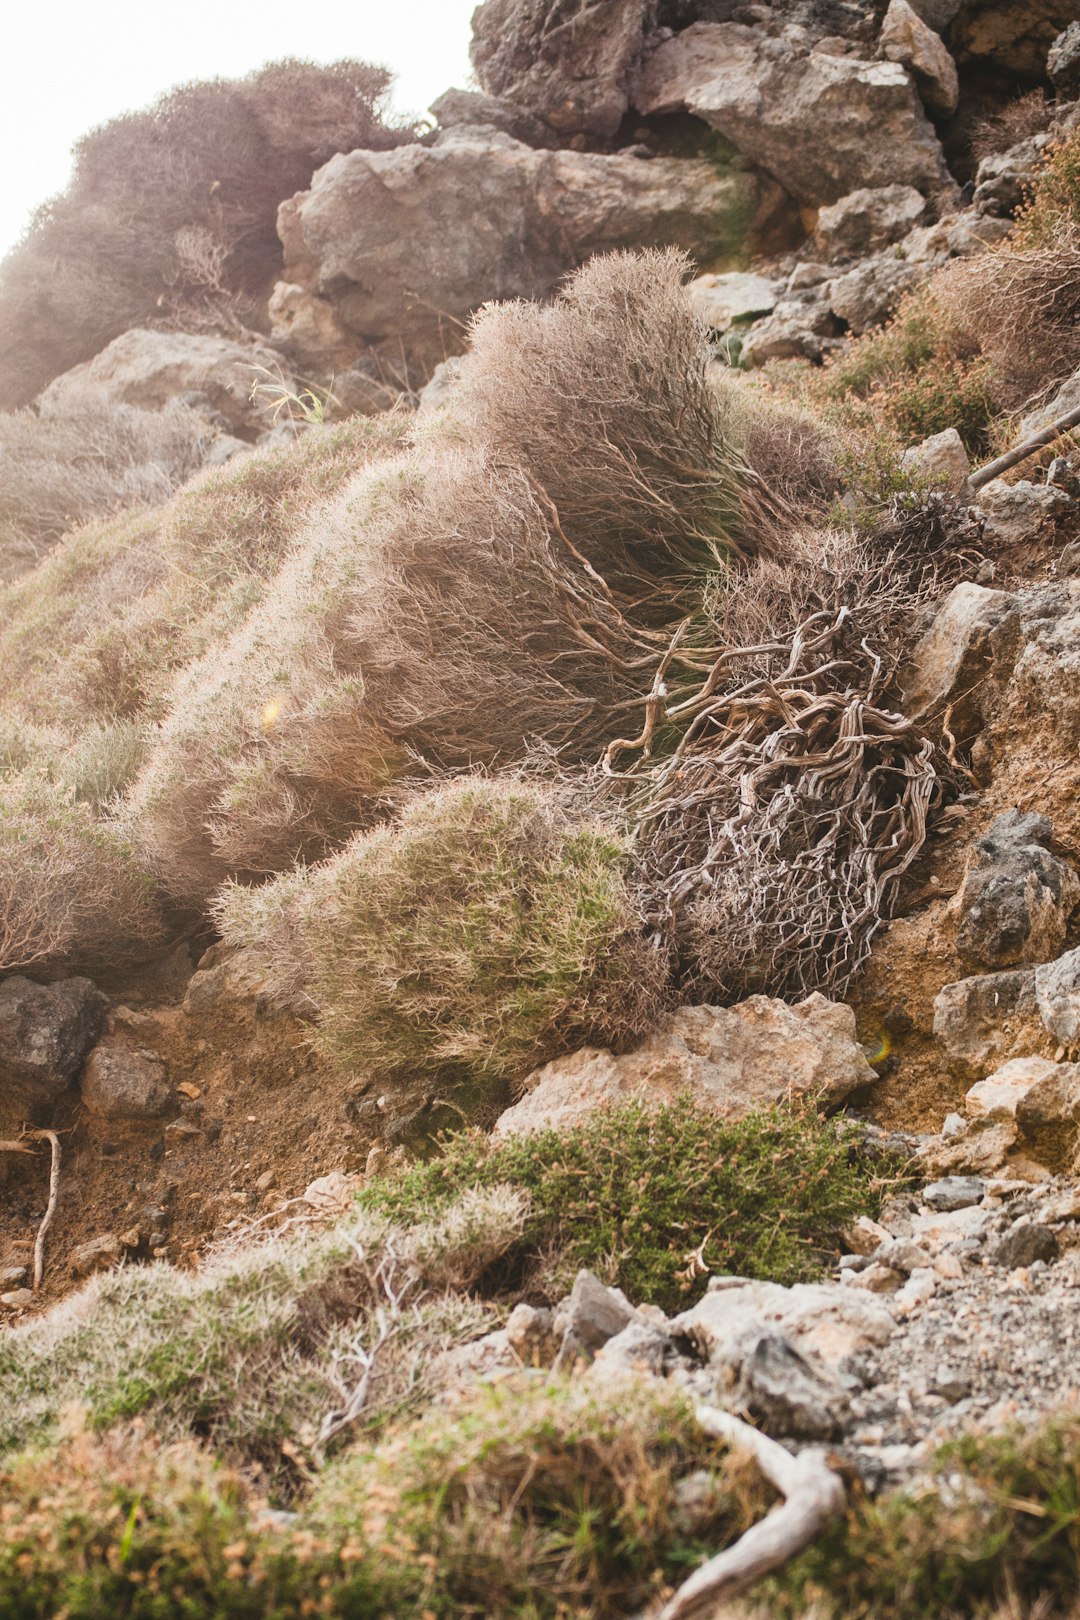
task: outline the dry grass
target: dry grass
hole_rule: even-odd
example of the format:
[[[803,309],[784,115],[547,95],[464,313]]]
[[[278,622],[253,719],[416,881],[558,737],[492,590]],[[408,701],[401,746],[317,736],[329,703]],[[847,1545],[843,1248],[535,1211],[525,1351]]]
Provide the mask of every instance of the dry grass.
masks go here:
[[[1046,130],[1055,111],[1054,104],[1048,100],[1043,90],[1035,89],[1022,94],[1004,105],[995,112],[977,119],[972,125],[971,138],[972,155],[977,163],[987,156],[1005,151],[1014,145]]]
[[[664,999],[667,962],[644,941],[639,909],[623,874],[628,852],[604,827],[575,818],[549,789],[513,780],[463,779],[409,800],[397,824],[358,835],[325,864],[258,889],[228,888],[219,901],[218,915],[226,940],[268,951],[282,991],[307,990],[321,1015],[315,1038],[334,1060],[377,1092],[389,1087],[383,1125],[392,1134],[423,1134],[449,1118],[475,1117],[506,1103],[508,1084],[557,1052],[591,1041],[618,1045],[649,1027]]]
[[[159,412],[113,402],[104,393],[88,388],[65,397],[63,408],[37,414],[29,409],[0,415],[0,582],[32,567],[63,533],[89,520],[134,507],[160,505],[199,468],[218,433],[198,414],[175,402]]]

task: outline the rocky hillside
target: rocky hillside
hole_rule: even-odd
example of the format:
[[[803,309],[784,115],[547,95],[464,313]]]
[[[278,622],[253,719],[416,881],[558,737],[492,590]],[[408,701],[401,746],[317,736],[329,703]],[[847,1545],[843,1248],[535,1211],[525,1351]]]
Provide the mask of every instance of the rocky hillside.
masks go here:
[[[1074,0],[577,0],[486,0],[474,16],[475,89],[449,89],[415,128],[382,116],[385,75],[361,64],[276,64],[237,84],[191,85],[86,137],[73,176],[0,271],[0,1025],[0,1610],[15,1617],[395,1615],[618,1620],[736,1613],[821,1620],[1068,1616],[1076,1590],[1080,1193],[1080,26]]]

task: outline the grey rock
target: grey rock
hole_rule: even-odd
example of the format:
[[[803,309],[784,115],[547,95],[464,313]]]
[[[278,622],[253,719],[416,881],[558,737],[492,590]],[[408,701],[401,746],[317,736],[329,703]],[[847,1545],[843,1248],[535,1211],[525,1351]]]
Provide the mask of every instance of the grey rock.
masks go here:
[[[663,1330],[648,1322],[633,1321],[605,1342],[597,1352],[597,1365],[608,1369],[650,1374],[658,1377],[666,1372],[673,1353],[672,1341]]]
[[[1034,991],[1039,1014],[1046,1029],[1068,1048],[1080,1047],[1080,949],[1074,949],[1049,962],[1040,964],[1034,971]]]
[[[979,705],[982,682],[990,669],[993,653],[991,634],[1014,607],[1013,596],[968,581],[954,587],[913,651],[905,681],[904,711],[917,720],[944,713],[951,704],[953,708],[952,728],[958,739],[968,738],[980,727],[982,716]]]
[[[1052,531],[1060,520],[1076,508],[1076,501],[1063,490],[1055,486],[1020,480],[1010,484],[1001,479],[994,479],[979,490],[976,510],[983,521],[983,531],[986,539],[1004,546],[1037,541]]]
[[[827,1440],[841,1431],[848,1408],[847,1395],[835,1375],[827,1375],[816,1367],[781,1334],[770,1333],[760,1336],[743,1363],[736,1394],[736,1402],[754,1417],[769,1434],[808,1440]]]
[[[911,0],[911,7],[928,26],[939,34],[952,22],[961,8],[964,0]]]
[[[926,198],[913,186],[893,184],[874,188],[859,188],[819,211],[814,240],[830,257],[840,255],[865,255],[900,240],[920,222],[926,212]]]
[[[0,1269],[0,1289],[11,1289],[23,1283],[28,1273],[28,1267],[24,1265],[10,1265]]]
[[[1022,441],[1080,406],[1080,370],[1076,370],[1061,386],[1049,401],[1023,417],[1017,430],[1017,438]]]
[[[561,1360],[566,1358],[568,1349],[593,1354],[637,1318],[637,1314],[618,1290],[606,1287],[593,1273],[583,1269],[577,1275],[571,1294],[556,1310],[554,1324],[556,1332],[562,1334]]]
[[[714,332],[725,332],[737,321],[770,313],[777,303],[777,289],[773,281],[751,271],[700,275],[688,284],[688,291],[695,311]]]
[[[442,129],[461,127],[495,129],[531,146],[546,147],[552,143],[552,131],[519,103],[479,92],[453,88],[440,95],[428,109]]]
[[[35,1295],[31,1289],[24,1287],[0,1293],[0,1304],[11,1310],[18,1310],[25,1309],[33,1305],[35,1301]]]
[[[1029,137],[1003,152],[990,154],[981,161],[976,172],[972,206],[979,212],[999,217],[1011,217],[1024,202],[1040,170],[1044,143],[1037,137]]]
[[[944,1213],[956,1211],[980,1204],[985,1194],[985,1184],[980,1178],[960,1176],[950,1176],[924,1186],[920,1194],[921,1201],[932,1210]]]
[[[909,1277],[912,1272],[931,1266],[931,1258],[927,1251],[918,1244],[909,1239],[897,1238],[881,1246],[873,1258],[874,1262],[882,1264]]]
[[[298,355],[311,348],[322,358],[393,338],[414,366],[429,373],[445,355],[447,322],[466,321],[484,301],[513,297],[542,298],[552,293],[566,273],[594,254],[621,248],[678,245],[706,264],[740,245],[757,206],[758,184],[748,173],[722,173],[708,161],[673,158],[651,160],[573,151],[536,151],[502,134],[449,130],[431,146],[409,145],[382,152],[357,151],[336,156],[314,175],[310,188],[281,204],[278,223],[284,247],[284,278],[271,303],[275,341],[280,331]]]
[[[981,1075],[1038,1046],[1043,1031],[1035,991],[1035,968],[1029,968],[979,975],[945,985],[934,1000],[933,1035],[964,1075]]]
[[[18,974],[0,982],[0,1073],[45,1100],[67,1088],[104,1023],[106,1000],[89,979],[74,977],[43,986]]]
[[[953,904],[960,918],[957,934],[957,949],[962,959],[983,967],[1002,967],[1046,961],[1060,953],[1072,913],[1080,900],[1080,880],[1072,868],[1044,847],[1051,827],[1044,817],[1008,812],[996,817],[987,835],[976,842],[973,855]]]
[[[509,1344],[524,1365],[532,1367],[552,1366],[559,1349],[559,1339],[554,1326],[554,1311],[544,1307],[536,1307],[522,1303],[515,1306],[507,1320],[505,1330]]]
[[[124,1246],[115,1234],[104,1234],[77,1247],[69,1256],[69,1269],[73,1277],[81,1278],[99,1271],[113,1269],[122,1262],[125,1252]]]
[[[959,1373],[947,1363],[942,1363],[936,1370],[930,1385],[930,1392],[939,1396],[951,1403],[955,1403],[966,1398],[971,1392],[971,1380]]]
[[[926,278],[927,267],[894,257],[880,256],[867,260],[841,275],[834,278],[830,285],[829,303],[833,314],[845,322],[850,331],[857,335],[884,322],[892,315],[904,293]]]
[[[858,188],[899,184],[932,191],[948,181],[940,145],[922,109],[910,78],[900,64],[813,52],[793,35],[776,36],[738,22],[698,22],[659,44],[646,57],[632,95],[633,105],[644,114],[689,111],[723,133],[751,163],[763,167],[802,203],[817,207],[834,202]]]
[[[967,484],[971,469],[970,459],[956,428],[948,428],[902,453],[901,462],[904,467],[936,486],[959,495]]]
[[[999,1266],[1010,1270],[1029,1266],[1038,1261],[1051,1262],[1058,1254],[1058,1243],[1054,1234],[1049,1228],[1028,1219],[1022,1219],[1015,1222],[1000,1240],[989,1247],[990,1261]]]
[[[429,380],[419,394],[418,410],[421,415],[428,415],[439,409],[453,396],[458,386],[461,368],[461,358],[453,357],[442,362],[436,367]]]
[[[841,326],[832,311],[829,295],[832,282],[788,296],[779,301],[771,316],[755,324],[745,338],[742,351],[742,362],[749,367],[764,366],[773,360],[800,357],[818,361],[831,350],[841,346]]]
[[[1080,19],[1070,23],[1054,41],[1050,48],[1047,59],[1047,73],[1056,90],[1063,96],[1080,96]]]
[[[174,1100],[165,1064],[151,1054],[119,1045],[101,1043],[90,1053],[83,1072],[81,1090],[83,1100],[90,1112],[110,1121],[130,1120],[137,1121],[157,1119],[167,1112]]]
[[[563,135],[582,132],[603,136],[615,134],[627,110],[630,78],[641,55],[644,33],[654,24],[656,0],[572,0],[571,5],[550,0],[487,0],[473,13],[471,59],[482,89],[534,114]]]

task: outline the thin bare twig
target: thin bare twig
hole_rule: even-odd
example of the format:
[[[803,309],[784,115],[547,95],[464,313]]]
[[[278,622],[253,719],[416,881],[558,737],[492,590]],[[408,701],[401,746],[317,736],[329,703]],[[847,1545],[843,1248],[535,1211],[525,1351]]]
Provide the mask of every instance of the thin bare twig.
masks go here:
[[[25,1133],[30,1140],[46,1140],[50,1143],[51,1157],[49,1191],[47,1207],[36,1235],[33,1256],[33,1292],[39,1292],[42,1283],[44,1271],[44,1250],[45,1238],[55,1212],[58,1197],[61,1160],[61,1149],[58,1134],[51,1129],[40,1129]]]

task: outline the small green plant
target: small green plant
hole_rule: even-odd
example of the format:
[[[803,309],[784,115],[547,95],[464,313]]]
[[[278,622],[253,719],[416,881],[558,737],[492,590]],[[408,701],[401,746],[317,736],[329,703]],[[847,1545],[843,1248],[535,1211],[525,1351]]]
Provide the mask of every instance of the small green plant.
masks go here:
[[[864,1157],[852,1126],[824,1119],[813,1109],[772,1108],[733,1122],[701,1110],[688,1099],[652,1111],[637,1102],[602,1110],[575,1127],[492,1141],[478,1130],[450,1135],[436,1158],[362,1188],[361,1207],[407,1223],[451,1201],[468,1187],[507,1184],[527,1191],[531,1207],[523,1232],[486,1281],[493,1288],[508,1282],[555,1300],[582,1266],[621,1286],[633,1300],[653,1302],[670,1311],[685,1307],[711,1273],[731,1273],[789,1284],[819,1275],[824,1255],[835,1248],[841,1226],[879,1206],[879,1170]]]
[[[252,385],[250,397],[252,401],[268,411],[272,425],[282,419],[321,426],[325,423],[330,406],[337,404],[331,387],[322,391],[313,385],[302,386],[286,378],[280,367],[270,368],[258,366],[253,369],[256,376],[261,374],[265,380]]]

